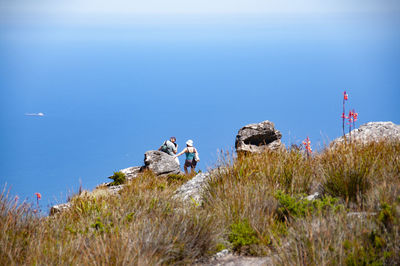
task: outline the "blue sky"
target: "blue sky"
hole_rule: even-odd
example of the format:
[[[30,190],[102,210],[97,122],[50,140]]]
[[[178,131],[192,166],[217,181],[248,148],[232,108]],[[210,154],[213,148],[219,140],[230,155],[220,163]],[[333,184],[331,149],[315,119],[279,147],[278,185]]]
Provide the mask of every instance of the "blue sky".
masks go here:
[[[124,23],[131,24],[143,19],[147,20],[146,23],[157,23],[161,16],[171,16],[182,19],[186,16],[203,15],[216,15],[220,16],[244,14],[260,14],[267,16],[276,14],[283,15],[302,15],[309,14],[316,15],[370,13],[375,14],[398,13],[400,9],[400,4],[395,0],[269,0],[195,0],[191,1],[179,0],[164,1],[160,0],[139,1],[119,0],[114,1],[94,0],[69,1],[65,0],[58,1],[42,0],[35,1],[21,0],[8,1],[2,0],[0,4],[1,16],[4,21],[10,21],[20,23],[38,23],[42,22],[55,23],[78,24]],[[200,19],[203,24],[208,19]]]
[[[282,133],[285,145],[299,144],[309,135],[315,150],[341,134],[341,108],[343,89],[349,92],[348,107],[355,108],[359,115],[358,125],[371,121],[392,121],[399,124],[400,74],[399,1],[352,0],[348,1],[208,1],[11,1],[0,1],[0,94],[1,98],[0,129],[0,185],[7,183],[13,193],[32,201],[35,192],[41,192],[43,208],[55,202],[62,202],[71,189],[76,191],[80,181],[85,189],[92,189],[116,170],[142,164],[144,151],[158,148],[166,138],[175,134],[181,149],[188,138],[193,139],[201,155],[200,169],[204,170],[216,163],[219,150],[231,151],[237,131],[246,124],[271,120]],[[25,115],[40,113],[44,116]]]

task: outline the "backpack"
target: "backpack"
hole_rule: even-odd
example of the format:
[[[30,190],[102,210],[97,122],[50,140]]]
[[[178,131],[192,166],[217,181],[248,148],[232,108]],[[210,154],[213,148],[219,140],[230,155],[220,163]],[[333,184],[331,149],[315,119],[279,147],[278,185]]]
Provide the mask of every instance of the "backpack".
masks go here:
[[[164,141],[164,142],[161,147],[161,151],[168,153],[168,150],[167,141]]]

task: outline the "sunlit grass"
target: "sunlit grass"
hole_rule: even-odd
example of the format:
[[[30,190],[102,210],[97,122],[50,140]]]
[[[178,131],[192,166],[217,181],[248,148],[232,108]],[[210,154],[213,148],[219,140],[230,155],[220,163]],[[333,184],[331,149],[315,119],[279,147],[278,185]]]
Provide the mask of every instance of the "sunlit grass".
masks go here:
[[[34,213],[34,208],[10,198],[4,190],[0,197],[0,265],[22,265],[95,264],[125,265],[190,264],[205,260],[224,247],[241,254],[260,256],[273,255],[275,264],[294,265],[329,265],[346,264],[350,265],[367,264],[395,265],[400,263],[400,236],[399,232],[400,206],[400,143],[382,142],[365,145],[343,145],[307,156],[306,152],[296,149],[247,155],[241,154],[237,157],[225,156],[218,167],[212,172],[211,180],[203,193],[204,200],[202,204],[185,204],[174,197],[174,191],[189,179],[179,175],[159,177],[150,172],[144,172],[137,178],[130,181],[118,194],[95,193],[77,195],[71,199],[72,208],[50,217],[41,217]],[[316,191],[323,193],[317,201],[307,201],[305,196]],[[360,217],[348,214],[348,212],[362,212]]]

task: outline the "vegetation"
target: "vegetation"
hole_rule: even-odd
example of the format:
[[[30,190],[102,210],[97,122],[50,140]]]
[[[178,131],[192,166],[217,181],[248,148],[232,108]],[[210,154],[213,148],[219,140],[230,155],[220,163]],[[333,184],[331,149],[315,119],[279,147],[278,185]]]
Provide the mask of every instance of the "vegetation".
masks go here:
[[[109,177],[110,179],[115,180],[109,184],[112,186],[115,186],[123,184],[126,182],[126,176],[123,172],[119,171],[115,172],[114,172],[113,176]]]
[[[211,180],[204,193],[204,202],[200,204],[185,204],[174,198],[174,191],[188,179],[184,176],[174,175],[159,178],[150,172],[144,172],[137,178],[128,182],[118,194],[95,193],[91,196],[78,195],[71,199],[72,207],[68,210],[50,217],[40,217],[33,208],[8,197],[4,190],[0,197],[0,265],[108,264],[117,265],[191,264],[209,257],[225,248],[246,255],[261,256],[272,255],[275,264],[294,265],[400,265],[400,143],[381,142],[364,145],[349,144],[311,154],[300,149],[295,149],[232,157],[225,154],[212,174]],[[311,202],[304,197],[317,189],[325,193],[318,199]]]

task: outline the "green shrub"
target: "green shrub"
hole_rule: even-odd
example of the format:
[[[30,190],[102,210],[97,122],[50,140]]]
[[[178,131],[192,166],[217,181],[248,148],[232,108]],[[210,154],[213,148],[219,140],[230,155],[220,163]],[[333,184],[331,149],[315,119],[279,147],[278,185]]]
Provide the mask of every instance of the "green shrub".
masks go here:
[[[345,240],[343,245],[346,255],[345,264],[350,266],[363,265],[383,265],[386,259],[392,255],[385,251],[386,244],[384,239],[374,231],[364,233],[360,239],[354,239],[353,241]]]
[[[114,172],[113,176],[109,177],[110,179],[115,180],[109,184],[112,186],[114,186],[124,184],[126,181],[126,175],[120,171],[116,172]]]
[[[216,253],[220,252],[226,249],[227,248],[223,243],[219,243],[216,245],[215,252]]]
[[[321,213],[322,211],[333,210],[335,211],[339,209],[344,208],[344,206],[339,204],[337,199],[328,196],[321,199],[317,199],[312,201],[306,199],[301,195],[294,197],[284,193],[281,191],[277,191],[275,196],[279,203],[277,211],[278,216],[281,221],[289,221],[293,218],[304,217],[308,214]]]
[[[236,222],[230,225],[230,232],[228,238],[229,241],[232,245],[234,251],[241,253],[250,254],[254,254],[252,249],[252,245],[258,244],[259,242],[256,231],[252,228],[247,219]]]
[[[393,206],[386,203],[382,203],[381,205],[381,209],[378,215],[378,219],[380,223],[381,222],[387,230],[391,231],[394,225],[398,224],[398,222],[396,216],[396,210]]]

